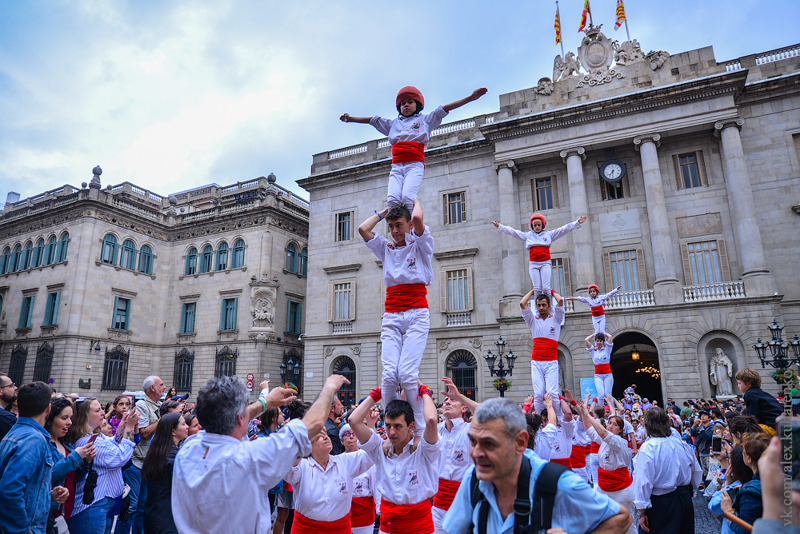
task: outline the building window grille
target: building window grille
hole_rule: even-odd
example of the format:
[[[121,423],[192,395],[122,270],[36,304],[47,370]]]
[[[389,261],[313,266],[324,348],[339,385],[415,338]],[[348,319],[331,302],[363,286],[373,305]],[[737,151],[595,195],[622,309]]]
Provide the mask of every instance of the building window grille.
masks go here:
[[[185,347],[178,351],[176,351],[175,355],[173,381],[173,385],[178,392],[187,392],[191,391],[192,383],[194,356],[194,351],[190,351]]]
[[[130,351],[126,351],[121,345],[118,345],[111,350],[106,350],[103,373],[102,386],[101,390],[125,390],[127,379],[129,357]]]
[[[444,196],[444,220],[445,224],[454,224],[464,222],[466,221],[466,191],[449,193]]]
[[[472,400],[476,399],[477,381],[476,379],[477,365],[476,359],[468,351],[460,350],[451,354],[446,361],[446,367],[447,373],[459,391]]]
[[[8,375],[9,379],[18,386],[24,383],[24,374],[26,363],[28,350],[27,346],[19,344],[12,351]]]
[[[32,380],[48,383],[50,378],[54,352],[54,344],[46,342],[37,348],[37,353]]]
[[[345,356],[341,356],[334,361],[332,368],[332,374],[344,375],[350,382],[350,384],[344,384],[337,394],[340,400],[345,406],[356,404],[356,383],[357,373],[355,364],[351,358]]]
[[[238,357],[238,349],[230,349],[227,345],[216,351],[215,366],[215,377],[231,376],[235,376],[236,372],[236,365]]]
[[[344,213],[340,213],[336,215],[336,241],[348,241],[352,239],[352,230],[353,212],[346,212]]]

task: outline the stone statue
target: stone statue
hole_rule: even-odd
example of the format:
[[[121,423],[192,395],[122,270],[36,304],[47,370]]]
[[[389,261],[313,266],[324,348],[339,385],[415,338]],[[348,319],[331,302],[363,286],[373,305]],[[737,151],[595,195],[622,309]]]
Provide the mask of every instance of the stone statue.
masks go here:
[[[731,361],[725,354],[722,349],[717,348],[714,355],[711,359],[709,365],[709,376],[711,384],[716,386],[716,396],[733,395],[731,377],[733,374],[733,365]]]
[[[557,81],[565,76],[568,77],[574,75],[578,75],[580,70],[580,62],[570,50],[562,60],[562,56],[558,55],[554,58],[554,62],[553,81]]]
[[[536,93],[542,95],[551,95],[553,91],[554,87],[553,81],[549,78],[543,76],[538,82],[537,86],[535,90]]]
[[[651,51],[646,55],[646,60],[650,61],[651,69],[655,71],[661,67],[671,55],[665,51]]]
[[[274,322],[274,315],[271,303],[265,298],[258,298],[253,305],[251,313],[253,317],[253,326],[262,327],[272,326]]]
[[[626,41],[620,44],[618,41],[613,41],[612,46],[614,53],[614,60],[617,65],[626,65],[641,61],[644,61],[645,57],[637,40],[635,39],[631,41]]]

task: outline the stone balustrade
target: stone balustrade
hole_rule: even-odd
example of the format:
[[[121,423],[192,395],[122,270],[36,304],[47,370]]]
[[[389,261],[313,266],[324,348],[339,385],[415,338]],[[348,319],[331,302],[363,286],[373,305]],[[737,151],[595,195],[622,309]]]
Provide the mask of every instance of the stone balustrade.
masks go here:
[[[333,329],[332,334],[348,334],[353,332],[353,322],[344,322],[340,323],[333,323]]]
[[[709,284],[703,284],[687,286],[683,286],[684,302],[688,303],[695,302],[704,302],[709,301],[738,299],[746,297],[744,281],[734,281],[732,282],[725,282]]]
[[[603,307],[606,309],[614,309],[652,306],[656,305],[654,290],[650,289],[645,290],[625,291],[619,293],[607,300]]]
[[[446,324],[448,327],[453,326],[467,326],[471,325],[471,312],[458,312],[454,313],[446,313]]]

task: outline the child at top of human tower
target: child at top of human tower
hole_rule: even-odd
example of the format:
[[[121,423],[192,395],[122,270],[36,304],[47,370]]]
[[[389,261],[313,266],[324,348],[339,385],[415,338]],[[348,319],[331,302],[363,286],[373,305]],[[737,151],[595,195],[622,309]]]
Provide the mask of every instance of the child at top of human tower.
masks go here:
[[[387,202],[387,207],[391,208],[398,205],[404,205],[409,212],[413,212],[414,204],[424,173],[424,150],[429,141],[431,132],[440,125],[444,117],[451,111],[479,98],[488,92],[486,88],[475,89],[469,96],[437,108],[429,114],[422,114],[424,103],[423,95],[415,86],[405,86],[396,95],[396,106],[399,116],[394,119],[386,119],[379,116],[367,117],[353,117],[346,113],[340,116],[340,121],[370,124],[387,137],[392,147],[392,163],[389,179]]]
[[[621,288],[621,285],[613,289],[609,292],[601,295],[599,292],[599,287],[595,284],[589,284],[588,289],[589,297],[578,296],[574,297],[565,297],[565,300],[577,300],[587,304],[591,307],[592,319],[595,330],[595,334],[603,334],[606,329],[606,320],[603,305],[605,301],[617,294]]]

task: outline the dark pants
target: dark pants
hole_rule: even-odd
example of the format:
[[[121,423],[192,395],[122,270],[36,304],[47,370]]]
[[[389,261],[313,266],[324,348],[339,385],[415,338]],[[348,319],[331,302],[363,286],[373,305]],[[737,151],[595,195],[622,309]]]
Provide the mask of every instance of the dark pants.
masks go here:
[[[652,507],[647,510],[647,518],[651,534],[695,534],[694,517],[694,512],[692,500],[692,485],[679,486],[675,491],[664,495],[651,496]],[[638,529],[639,534],[645,534],[640,525]]]

